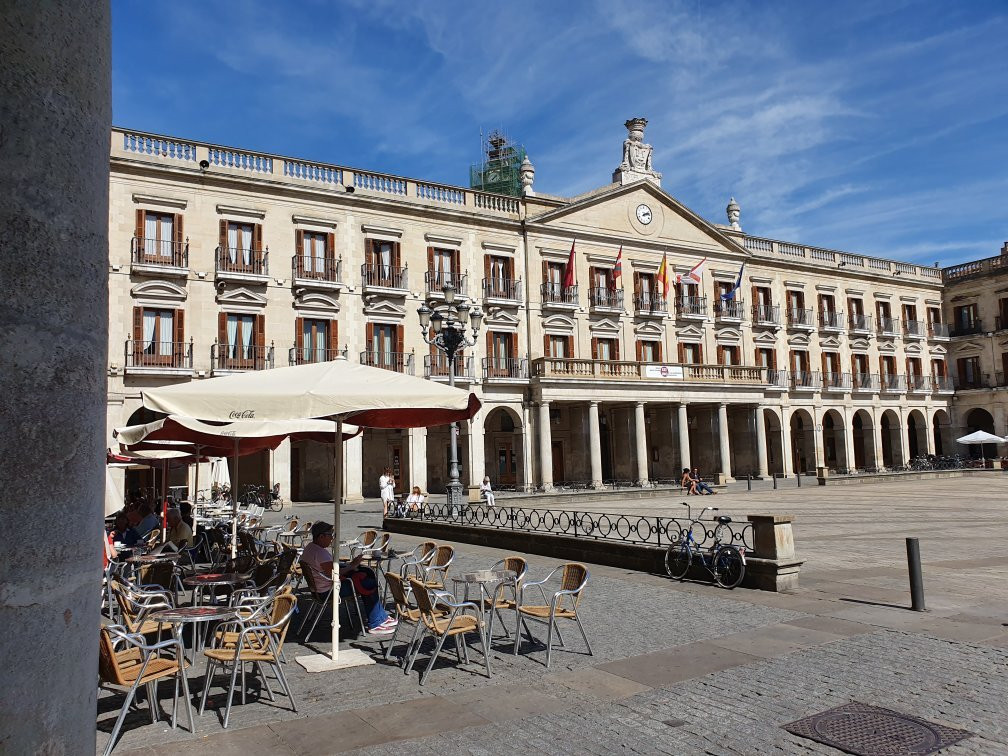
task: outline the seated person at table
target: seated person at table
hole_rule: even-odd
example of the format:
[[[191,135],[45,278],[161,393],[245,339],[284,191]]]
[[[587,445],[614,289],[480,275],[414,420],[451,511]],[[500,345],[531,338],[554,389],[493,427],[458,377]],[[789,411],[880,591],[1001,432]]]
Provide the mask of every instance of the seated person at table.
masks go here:
[[[176,508],[168,508],[166,515],[166,521],[167,527],[166,538],[166,542],[172,544],[177,550],[191,545],[193,538],[193,533],[191,528],[182,518],[180,510]]]
[[[392,634],[395,630],[397,621],[388,615],[382,603],[375,573],[370,569],[360,565],[363,556],[359,555],[349,562],[341,562],[339,567],[340,589],[340,597],[350,598],[352,588],[343,581],[350,579],[363,601],[367,614],[368,633],[375,635],[383,635]],[[317,522],[311,527],[312,541],[304,549],[300,560],[311,568],[313,573],[312,577],[316,588],[321,594],[332,588],[333,558],[331,548],[333,541],[333,526],[324,522]]]
[[[182,521],[191,528],[193,527],[194,523],[192,505],[189,501],[183,499],[178,505]]]
[[[130,526],[121,536],[122,542],[129,546],[133,546],[145,539],[151,531],[159,527],[159,520],[152,512],[148,505],[143,505],[139,508],[127,512],[127,519]]]
[[[406,500],[406,504],[410,512],[416,512],[422,510],[424,502],[424,497],[419,486],[414,485]]]

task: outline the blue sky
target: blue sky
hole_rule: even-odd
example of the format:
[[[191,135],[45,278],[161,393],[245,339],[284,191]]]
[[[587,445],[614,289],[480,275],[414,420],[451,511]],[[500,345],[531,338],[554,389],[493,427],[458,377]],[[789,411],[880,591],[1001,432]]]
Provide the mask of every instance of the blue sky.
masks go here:
[[[525,146],[536,168],[536,190],[568,197],[606,184],[620,159],[626,118],[643,114],[665,190],[707,219],[722,223],[729,195],[742,206],[742,226],[753,234],[932,264],[996,255],[1008,236],[1008,2],[723,2],[624,0],[486,3],[367,0],[340,2],[132,2],[113,0],[113,100],[116,125],[465,186],[470,163],[478,159],[480,130],[502,127]]]

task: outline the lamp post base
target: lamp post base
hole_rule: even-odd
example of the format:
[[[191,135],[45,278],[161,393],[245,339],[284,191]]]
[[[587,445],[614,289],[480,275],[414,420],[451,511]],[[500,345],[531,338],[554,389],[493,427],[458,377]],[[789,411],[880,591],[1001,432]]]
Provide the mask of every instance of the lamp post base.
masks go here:
[[[457,517],[464,502],[463,495],[463,487],[460,481],[450,482],[447,486],[447,502],[452,517]]]

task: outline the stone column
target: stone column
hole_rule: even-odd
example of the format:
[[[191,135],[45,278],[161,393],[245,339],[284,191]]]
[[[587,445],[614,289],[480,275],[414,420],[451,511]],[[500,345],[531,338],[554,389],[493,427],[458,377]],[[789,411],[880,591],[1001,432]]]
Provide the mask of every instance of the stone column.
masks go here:
[[[0,460],[0,490],[4,491],[3,524],[0,528],[0,616],[3,683],[0,687],[0,750],[9,754],[91,752],[95,746],[96,680],[102,563],[100,546],[105,486],[104,464],[108,354],[108,269],[110,104],[110,13],[107,1],[68,3],[4,3],[0,19],[0,235],[0,280],[4,283],[0,305]]]
[[[540,461],[540,484],[544,491],[551,491],[553,487],[552,452],[550,417],[550,401],[542,401],[539,405],[539,420],[538,424]]]
[[[726,403],[720,403],[718,407],[718,430],[720,453],[720,459],[721,473],[724,477],[726,481],[730,481],[732,477],[729,435],[728,424],[727,407]]]
[[[844,425],[845,464],[848,470],[855,469],[853,427],[853,414],[850,408],[843,407]]]
[[[646,485],[648,482],[648,467],[646,433],[644,403],[638,401],[635,405],[635,445],[637,469],[637,480],[639,485]]]
[[[907,417],[907,410],[904,406],[900,406],[899,410],[900,422],[899,435],[900,433],[900,447],[901,459],[899,464],[906,466],[910,463],[909,452],[909,431]]]
[[[681,468],[691,468],[690,448],[688,418],[688,404],[682,401],[678,406],[677,422],[680,457],[680,464]]]
[[[523,403],[522,412],[521,446],[522,452],[522,484],[526,490],[532,490],[534,486],[533,470],[534,446],[534,437],[532,429],[532,417],[531,406]]]
[[[588,425],[591,472],[591,483],[593,488],[601,488],[603,484],[602,479],[602,470],[601,449],[599,425],[599,411],[598,402],[593,401],[588,404]]]
[[[876,408],[872,408],[872,413],[873,455],[873,462],[876,470],[880,469],[883,465],[881,426],[880,418],[881,414]]]
[[[280,491],[281,495],[290,502],[291,488],[291,443],[289,439],[285,439],[271,454],[270,485],[280,483]]]
[[[789,477],[794,474],[793,463],[790,420],[790,408],[782,405],[781,410],[782,455],[782,470],[784,477]]]
[[[409,472],[410,476],[409,483],[410,488],[415,485],[420,487],[421,491],[427,493],[427,428],[412,428],[408,430],[409,456]]]
[[[363,434],[360,434],[344,443],[344,491],[347,502],[361,502],[363,498],[362,490],[363,474]]]
[[[485,476],[485,456],[484,413],[481,409],[469,422],[469,431],[467,435],[467,440],[469,444],[469,487],[468,494],[469,500],[478,502],[480,498],[480,492],[479,487]]]
[[[818,408],[813,408],[813,426],[812,430],[814,441],[815,464],[816,472],[825,465],[824,442],[824,431],[822,410]]]
[[[926,426],[925,430],[926,446],[926,451],[928,455],[935,455],[935,446],[933,418],[934,412],[925,409],[925,413]]]
[[[768,451],[765,424],[764,409],[762,406],[757,406],[755,412],[755,419],[757,450],[757,463],[758,467],[757,472],[760,478],[764,479],[769,478]]]

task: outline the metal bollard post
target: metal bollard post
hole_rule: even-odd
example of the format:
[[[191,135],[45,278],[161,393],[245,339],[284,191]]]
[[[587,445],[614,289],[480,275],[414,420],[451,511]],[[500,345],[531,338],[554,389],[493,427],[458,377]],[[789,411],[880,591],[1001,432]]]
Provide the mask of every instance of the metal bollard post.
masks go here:
[[[751,492],[752,488],[751,485],[752,479],[751,475],[747,474],[746,478],[747,482],[747,490]]]
[[[925,612],[925,604],[918,538],[906,538],[906,545],[911,595],[912,611]]]
[[[777,480],[778,474],[774,473],[772,474],[773,488],[775,491],[777,488]]]
[[[796,473],[797,487],[801,487],[801,473],[800,471],[796,471]]]

